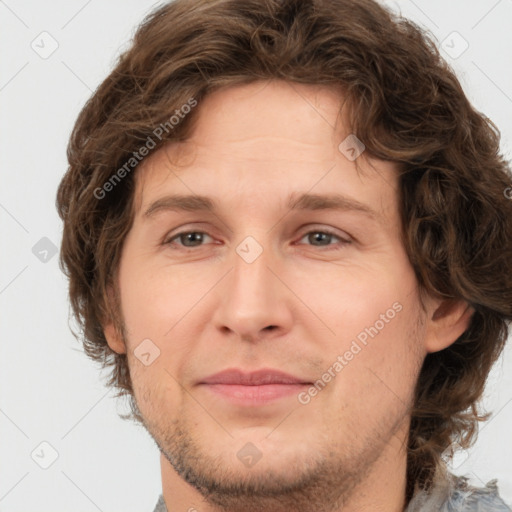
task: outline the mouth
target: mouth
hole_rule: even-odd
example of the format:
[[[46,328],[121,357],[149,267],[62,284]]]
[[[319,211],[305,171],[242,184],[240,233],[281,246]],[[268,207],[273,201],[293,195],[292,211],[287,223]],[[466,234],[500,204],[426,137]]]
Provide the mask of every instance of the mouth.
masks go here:
[[[263,369],[251,372],[244,372],[238,369],[228,369],[201,380],[198,384],[210,392],[234,404],[244,406],[253,406],[263,405],[291,396],[295,396],[305,388],[311,386],[312,382],[277,370],[269,369]]]

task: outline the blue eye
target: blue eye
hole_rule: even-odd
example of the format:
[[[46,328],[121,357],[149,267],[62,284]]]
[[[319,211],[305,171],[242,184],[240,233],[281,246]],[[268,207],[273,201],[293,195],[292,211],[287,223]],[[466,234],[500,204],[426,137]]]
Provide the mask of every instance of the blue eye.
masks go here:
[[[352,241],[343,239],[339,236],[327,230],[314,230],[305,233],[299,241],[299,242],[307,238],[309,244],[315,247],[332,247],[334,249],[339,249],[339,246],[348,245]],[[205,237],[213,238],[205,232],[195,231],[184,231],[174,235],[173,237],[167,240],[164,244],[174,246],[180,246],[184,248],[192,248],[204,245]]]
[[[204,236],[210,236],[203,232],[193,231],[186,232],[182,232],[177,234],[167,241],[166,244],[172,244],[175,240],[179,240],[181,245],[188,248],[195,247],[199,246],[204,240]]]
[[[317,230],[313,231],[310,231],[304,234],[301,240],[307,238],[308,242],[312,245],[316,247],[327,247],[340,244],[343,245],[352,243],[350,241],[342,239],[341,237],[327,230]],[[337,243],[331,243],[333,239],[337,240]]]

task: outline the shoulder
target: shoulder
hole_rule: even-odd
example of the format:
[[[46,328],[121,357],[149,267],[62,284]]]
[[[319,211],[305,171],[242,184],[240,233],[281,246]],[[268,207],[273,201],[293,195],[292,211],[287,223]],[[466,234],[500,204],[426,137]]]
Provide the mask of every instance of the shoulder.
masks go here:
[[[157,503],[155,508],[153,512],[167,512],[167,510],[165,502],[164,503],[163,495],[160,495]]]
[[[424,491],[416,492],[406,510],[406,512],[424,512],[434,510],[438,510],[441,512],[512,512],[512,508],[503,501],[499,494],[497,480],[495,479],[488,482],[485,487],[476,487],[469,484],[467,477],[461,476],[457,476],[446,472],[436,478],[434,484],[428,493]]]

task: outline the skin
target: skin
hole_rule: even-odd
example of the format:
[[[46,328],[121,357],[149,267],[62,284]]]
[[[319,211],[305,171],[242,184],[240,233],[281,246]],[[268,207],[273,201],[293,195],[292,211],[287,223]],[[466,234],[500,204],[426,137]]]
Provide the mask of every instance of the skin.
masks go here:
[[[118,333],[111,321],[103,326],[110,348],[127,354],[136,403],[145,425],[160,448],[163,492],[168,511],[294,511],[395,512],[405,509],[406,448],[414,386],[425,354],[446,348],[467,329],[471,312],[465,303],[426,298],[421,306],[417,281],[401,241],[397,179],[393,163],[369,159],[364,153],[352,162],[337,147],[351,133],[343,116],[338,117],[342,101],[337,91],[321,86],[292,84],[281,81],[262,81],[217,91],[202,100],[196,126],[188,141],[169,145],[146,158],[136,176],[135,219],[123,247],[117,282],[124,330]],[[198,382],[226,368],[276,368],[313,383],[330,370],[331,380],[304,405],[294,393],[263,406],[245,407],[232,403]],[[374,218],[356,210],[337,209],[290,211],[285,207],[290,194],[341,194],[374,210]],[[156,200],[171,194],[208,195],[216,204],[215,212],[157,209],[149,216],[144,214]],[[337,372],[331,368],[362,331],[377,322],[395,303],[402,308]],[[263,251],[249,264],[235,249],[250,235]],[[250,468],[236,454],[250,442],[262,457]],[[144,339],[151,339],[150,352],[159,356],[146,366],[134,354]],[[244,247],[253,255],[257,246],[252,243]],[[176,233],[201,232],[191,238]]]

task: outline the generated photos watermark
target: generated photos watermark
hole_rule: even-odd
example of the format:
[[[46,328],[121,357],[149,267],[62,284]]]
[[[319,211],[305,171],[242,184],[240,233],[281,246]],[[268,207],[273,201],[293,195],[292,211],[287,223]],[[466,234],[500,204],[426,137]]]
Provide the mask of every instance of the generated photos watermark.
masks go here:
[[[123,166],[118,169],[110,177],[101,187],[97,187],[93,193],[96,199],[101,200],[106,197],[107,193],[112,191],[157,145],[156,141],[161,141],[165,134],[169,134],[180,121],[199,103],[193,98],[190,99],[178,109],[175,110],[173,115],[165,122],[160,124],[153,130],[152,135],[148,136],[145,142],[138,150],[133,152],[131,157],[127,160]]]
[[[384,313],[379,315],[379,319],[375,321],[373,325],[362,330],[351,343],[350,348],[343,353],[343,355],[338,355],[336,360],[322,375],[315,383],[306,390],[298,394],[297,398],[299,402],[304,405],[308,404],[320,391],[344,369],[355,356],[361,352],[363,348],[367,346],[369,337],[373,338],[377,336],[380,332],[403,308],[402,303],[396,302]]]

